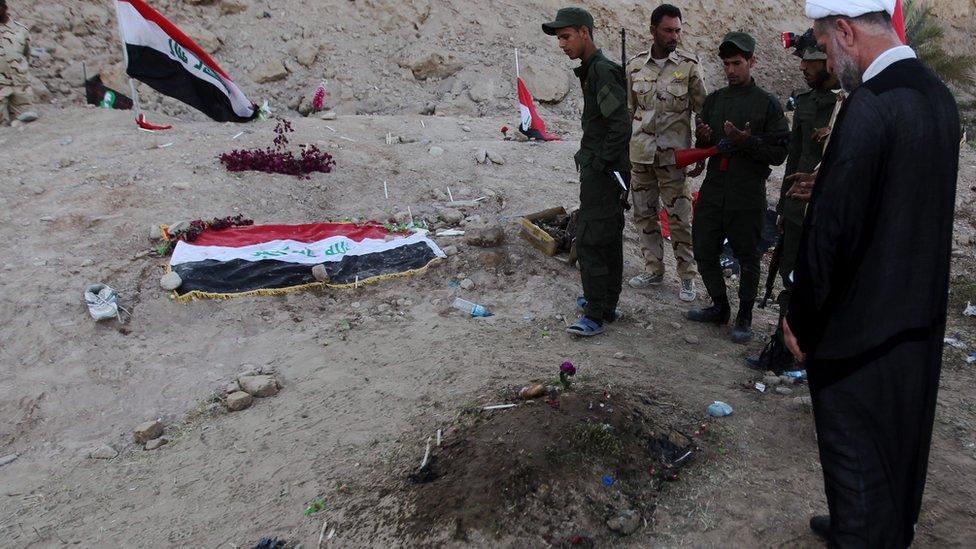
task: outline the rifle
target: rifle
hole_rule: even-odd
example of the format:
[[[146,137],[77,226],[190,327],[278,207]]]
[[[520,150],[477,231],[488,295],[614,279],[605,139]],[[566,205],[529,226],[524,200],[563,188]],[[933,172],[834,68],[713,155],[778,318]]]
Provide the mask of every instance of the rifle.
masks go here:
[[[676,168],[682,169],[698,162],[719,154],[725,155],[720,164],[719,171],[726,171],[728,167],[728,155],[741,149],[729,137],[720,140],[718,144],[707,148],[677,149],[675,153]],[[789,131],[766,134],[753,135],[752,137],[760,142],[778,146],[788,146],[791,136]]]
[[[774,289],[776,276],[777,276],[782,256],[784,244],[784,234],[780,232],[770,261],[767,278],[765,284],[765,291],[764,295],[757,308],[764,309],[772,294]]]

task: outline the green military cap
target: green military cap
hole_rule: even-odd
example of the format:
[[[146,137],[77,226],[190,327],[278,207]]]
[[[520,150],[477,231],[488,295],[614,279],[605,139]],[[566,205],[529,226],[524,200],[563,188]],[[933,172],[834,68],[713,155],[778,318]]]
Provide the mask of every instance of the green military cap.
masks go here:
[[[727,44],[731,44],[743,52],[748,53],[754,53],[756,45],[755,39],[747,33],[735,31],[733,32],[729,32],[723,39],[720,45],[720,49]]]
[[[592,31],[594,28],[594,21],[592,15],[587,11],[581,8],[571,7],[558,10],[555,20],[541,25],[543,30],[548,35],[555,35],[559,29],[570,27],[579,27],[586,26]]]
[[[807,61],[827,61],[827,54],[818,47],[814,46],[810,46],[801,51],[801,59]]]

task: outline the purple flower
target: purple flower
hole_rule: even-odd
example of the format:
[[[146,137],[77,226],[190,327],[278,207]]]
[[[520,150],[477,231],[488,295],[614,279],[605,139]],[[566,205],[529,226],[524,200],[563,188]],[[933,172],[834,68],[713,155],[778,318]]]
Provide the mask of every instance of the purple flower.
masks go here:
[[[572,363],[567,361],[563,363],[560,367],[560,374],[563,375],[574,376],[576,373],[576,368]]]

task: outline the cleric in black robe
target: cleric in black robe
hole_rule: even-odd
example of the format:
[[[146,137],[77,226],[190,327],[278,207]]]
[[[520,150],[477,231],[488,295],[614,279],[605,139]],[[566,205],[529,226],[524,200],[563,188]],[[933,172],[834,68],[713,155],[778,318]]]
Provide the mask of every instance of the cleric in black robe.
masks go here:
[[[794,275],[794,293],[784,329],[793,354],[806,361],[830,516],[811,519],[811,527],[833,546],[870,547],[904,547],[910,545],[921,506],[939,382],[946,317],[955,194],[961,131],[957,106],[946,86],[899,41],[891,25],[892,0],[807,0],[807,15],[814,19],[817,36],[849,96],[837,119],[815,183]]]

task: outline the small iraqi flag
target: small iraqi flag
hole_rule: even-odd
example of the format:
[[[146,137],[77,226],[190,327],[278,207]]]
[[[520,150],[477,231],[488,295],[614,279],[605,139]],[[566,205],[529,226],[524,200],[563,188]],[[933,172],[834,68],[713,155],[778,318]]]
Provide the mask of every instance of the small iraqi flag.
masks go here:
[[[520,121],[519,128],[520,132],[532,139],[536,139],[546,141],[553,141],[561,139],[557,136],[554,136],[547,133],[545,123],[537,113],[535,108],[533,99],[521,77],[517,77],[517,88],[520,111]]]
[[[160,93],[179,100],[199,110],[214,120],[220,122],[245,122],[255,119],[259,112],[258,107],[248,99],[211,57],[174,25],[142,0],[117,0],[116,5],[121,33],[127,55],[127,75],[145,83]]]
[[[907,44],[907,39],[906,34],[903,8],[901,0],[895,0],[895,4],[892,15],[892,20],[895,30],[903,44]]]
[[[252,295],[277,295],[312,286],[351,287],[362,283],[422,272],[433,260],[447,257],[435,243],[423,234],[392,233],[382,226],[372,224],[360,225],[349,223],[315,223],[299,225],[256,225],[204,231],[192,242],[178,241],[172,255],[169,268],[181,276],[182,284],[176,292],[181,301],[204,298],[221,298]],[[329,279],[327,283],[318,283],[312,273],[312,267],[323,264]]]

